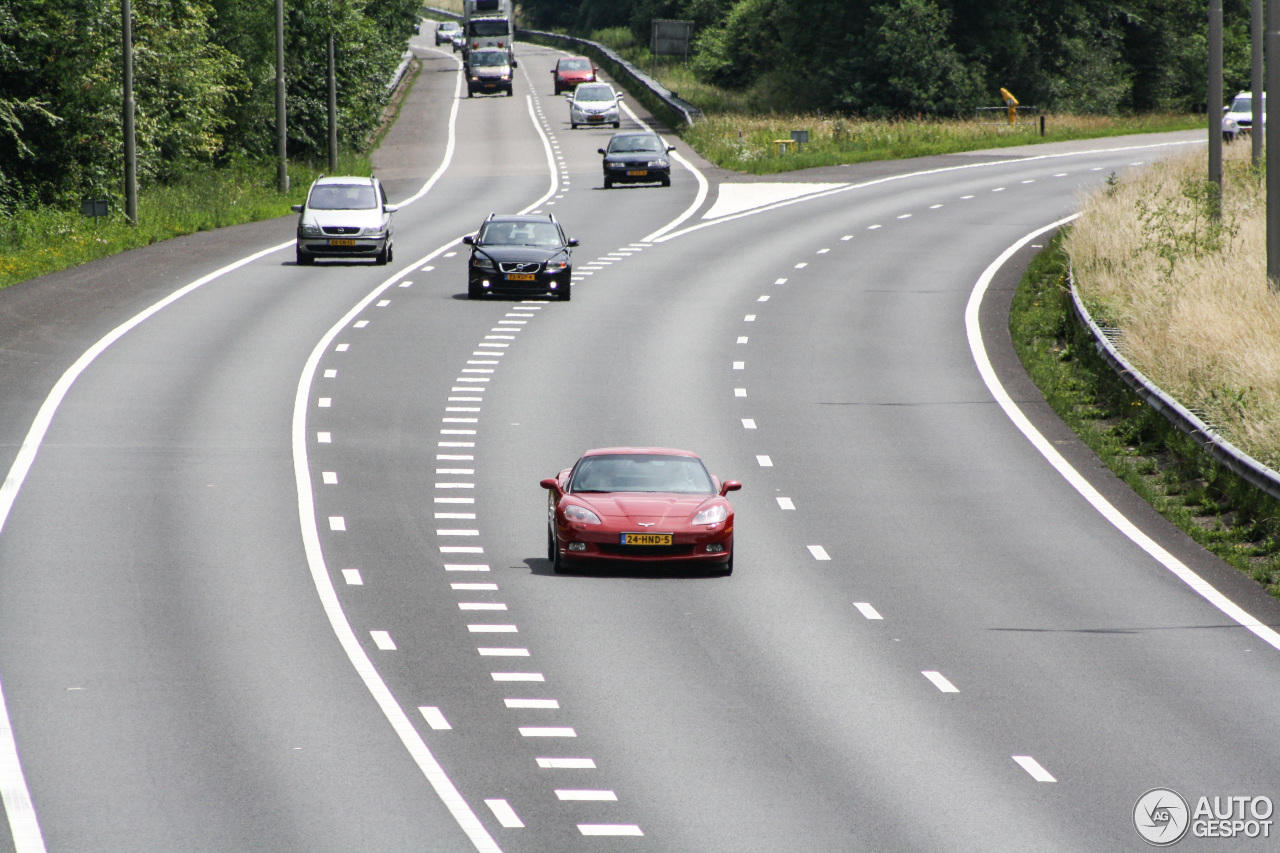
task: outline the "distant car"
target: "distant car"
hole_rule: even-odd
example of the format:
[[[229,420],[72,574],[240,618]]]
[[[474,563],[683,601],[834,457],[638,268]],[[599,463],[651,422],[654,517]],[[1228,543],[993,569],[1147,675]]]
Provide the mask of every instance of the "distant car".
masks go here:
[[[297,227],[296,260],[299,265],[310,265],[319,257],[370,257],[380,266],[393,260],[393,230],[391,215],[397,211],[397,206],[387,203],[385,191],[376,177],[320,177],[311,185],[305,204],[292,206],[292,210],[300,214]]]
[[[558,60],[555,68],[550,71],[553,75],[554,94],[558,95],[567,90],[571,90],[581,83],[597,81],[597,68],[590,59],[585,57],[566,57]]]
[[[451,43],[455,36],[461,37],[462,31],[459,23],[452,21],[446,21],[438,24],[435,31],[435,44],[438,46],[445,43]]]
[[[477,93],[505,92],[507,96],[513,96],[513,69],[519,66],[508,50],[496,48],[483,48],[467,51],[464,63],[468,89],[468,98]]]
[[[742,487],[740,481],[720,481],[708,471],[697,454],[676,449],[623,447],[588,450],[573,467],[539,483],[548,492],[547,525],[547,555],[556,573],[563,573],[575,564],[590,561],[613,561],[627,563],[683,563],[710,567],[726,575],[732,573],[734,561],[734,509],[725,495]]]
[[[616,128],[620,127],[620,104],[621,98],[608,83],[585,83],[577,86],[572,95],[568,96],[569,100],[571,129],[575,129],[580,125],[600,125],[611,123]]]
[[[655,132],[620,132],[613,135],[607,147],[598,150],[603,157],[603,181],[605,189],[610,189],[616,183],[658,182],[665,187],[670,187],[670,162],[668,154],[676,149],[668,144]]]
[[[579,244],[577,240],[567,239],[559,223],[550,215],[501,215],[491,214],[476,234],[464,237],[463,242],[472,247],[468,278],[468,298],[475,299],[491,294],[526,295],[549,295],[561,301],[570,301],[572,269],[571,249]]]
[[[459,30],[450,37],[450,41],[452,46],[452,51],[455,53],[465,48],[465,37],[463,31]]]
[[[1228,121],[1237,128],[1236,133],[1250,133],[1252,128],[1252,94],[1248,91],[1240,91],[1233,99],[1231,104],[1224,109],[1224,122],[1223,127],[1224,139],[1227,135],[1227,125]],[[1264,93],[1262,102],[1263,110],[1264,127],[1265,129],[1266,106],[1266,99]]]

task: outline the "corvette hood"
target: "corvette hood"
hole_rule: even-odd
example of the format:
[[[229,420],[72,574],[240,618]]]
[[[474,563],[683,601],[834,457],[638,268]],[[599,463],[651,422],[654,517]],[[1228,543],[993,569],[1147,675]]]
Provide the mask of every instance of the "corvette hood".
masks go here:
[[[685,526],[699,507],[714,496],[706,494],[691,495],[666,493],[628,493],[607,495],[579,494],[574,496],[591,506],[602,518],[616,524],[645,522],[657,524],[665,528]]]

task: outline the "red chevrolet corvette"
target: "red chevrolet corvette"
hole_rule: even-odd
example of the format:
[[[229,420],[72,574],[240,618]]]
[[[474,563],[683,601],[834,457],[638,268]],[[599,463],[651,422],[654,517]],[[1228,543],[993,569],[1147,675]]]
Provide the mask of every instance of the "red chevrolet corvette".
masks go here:
[[[707,565],[729,575],[733,569],[734,511],[725,494],[742,488],[740,481],[720,481],[709,473],[698,456],[686,451],[661,448],[608,448],[587,451],[573,468],[562,470],[557,477],[541,480],[541,486],[548,490],[548,558],[558,574],[577,562],[604,560],[650,563],[675,561]]]

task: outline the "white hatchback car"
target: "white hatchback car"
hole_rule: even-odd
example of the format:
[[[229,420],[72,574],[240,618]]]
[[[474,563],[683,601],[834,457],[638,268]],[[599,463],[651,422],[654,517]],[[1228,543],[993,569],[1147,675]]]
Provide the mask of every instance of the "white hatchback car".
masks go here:
[[[597,82],[579,84],[572,93],[566,96],[569,100],[571,128],[575,129],[580,125],[601,125],[612,123],[614,128],[620,127],[620,106],[621,96],[615,92],[610,84]]]
[[[372,257],[377,265],[384,265],[393,259],[393,232],[391,216],[399,208],[387,202],[385,191],[376,177],[321,177],[311,186],[305,205],[292,205],[292,210],[300,214],[297,229],[296,256],[298,265],[309,265],[318,257]]]

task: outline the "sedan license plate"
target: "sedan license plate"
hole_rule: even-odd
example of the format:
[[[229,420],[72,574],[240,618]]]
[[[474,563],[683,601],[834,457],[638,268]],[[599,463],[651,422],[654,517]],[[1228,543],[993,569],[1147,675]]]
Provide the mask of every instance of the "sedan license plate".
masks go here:
[[[621,536],[621,544],[625,545],[642,546],[668,546],[673,544],[673,534],[667,533],[623,533]]]
[[[518,273],[514,273],[510,274],[506,274],[505,279],[509,281],[534,281],[536,277],[534,274]]]
[[[626,173],[630,176],[647,176],[648,173],[647,170],[630,170]]]
[[[592,115],[588,117],[588,122],[603,122],[604,117],[600,115]]]
[[[356,241],[351,239],[333,239],[329,240],[329,246],[356,246]]]

